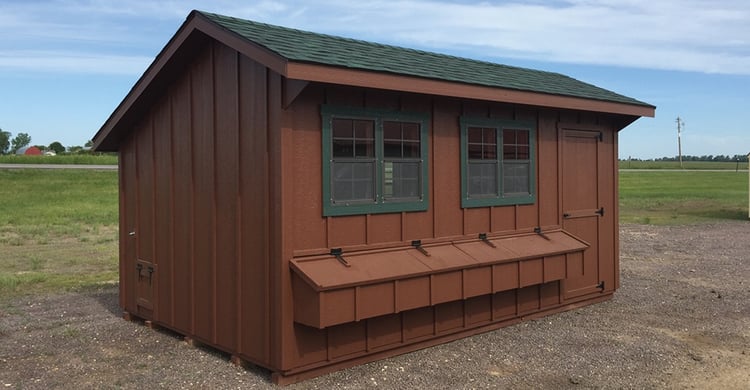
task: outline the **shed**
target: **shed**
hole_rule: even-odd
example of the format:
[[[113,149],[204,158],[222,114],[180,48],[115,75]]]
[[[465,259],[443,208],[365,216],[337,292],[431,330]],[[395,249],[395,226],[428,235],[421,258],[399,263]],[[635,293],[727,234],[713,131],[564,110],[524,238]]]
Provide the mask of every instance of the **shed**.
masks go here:
[[[275,383],[291,382],[608,299],[618,287],[617,133],[641,116],[654,116],[652,105],[558,74],[301,31],[194,10],[94,137],[95,150],[119,152],[120,214],[120,303],[127,318],[141,318],[228,353],[235,359],[271,369]]]
[[[17,155],[42,155],[41,151],[38,147],[34,146],[26,146],[28,147],[23,147],[18,149],[16,152]]]

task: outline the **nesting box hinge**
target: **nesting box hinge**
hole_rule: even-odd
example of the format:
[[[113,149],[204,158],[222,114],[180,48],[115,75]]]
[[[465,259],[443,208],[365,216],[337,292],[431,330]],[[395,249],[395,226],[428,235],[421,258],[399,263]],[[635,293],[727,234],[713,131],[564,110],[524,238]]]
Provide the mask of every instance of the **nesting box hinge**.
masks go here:
[[[478,238],[486,244],[493,248],[496,248],[496,245],[490,241],[488,240],[487,235],[486,233],[480,233]]]
[[[428,257],[431,256],[426,250],[422,247],[421,240],[412,240],[411,243],[412,246],[417,250],[424,255]]]
[[[543,232],[541,228],[542,227],[535,227],[534,230],[534,232],[543,238],[548,241],[550,241],[550,238],[545,234]]]
[[[334,256],[337,260],[345,266],[347,267],[351,267],[351,265],[343,258],[342,254],[343,252],[341,248],[334,248],[330,250],[330,255]]]

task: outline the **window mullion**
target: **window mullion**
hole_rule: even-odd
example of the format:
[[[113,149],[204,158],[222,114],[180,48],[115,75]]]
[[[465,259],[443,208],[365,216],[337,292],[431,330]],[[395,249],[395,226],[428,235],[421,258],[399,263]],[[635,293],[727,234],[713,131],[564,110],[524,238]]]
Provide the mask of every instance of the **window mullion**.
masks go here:
[[[498,198],[503,198],[504,191],[503,186],[503,180],[504,158],[503,151],[504,153],[503,142],[503,127],[496,127],[496,157],[497,161],[496,165],[497,171],[496,175],[497,185],[496,189]]]
[[[383,183],[385,175],[384,174],[385,165],[384,158],[384,146],[383,123],[383,119],[380,117],[375,118],[375,170],[376,168],[374,188],[376,193],[376,203],[379,204],[383,203],[384,199],[383,192],[384,183]]]

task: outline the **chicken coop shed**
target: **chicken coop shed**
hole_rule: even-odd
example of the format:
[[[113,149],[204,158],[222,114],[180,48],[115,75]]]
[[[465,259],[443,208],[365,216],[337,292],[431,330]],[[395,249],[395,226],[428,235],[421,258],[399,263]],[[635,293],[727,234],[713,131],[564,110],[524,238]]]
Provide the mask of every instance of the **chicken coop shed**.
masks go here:
[[[120,302],[126,317],[143,319],[271,371],[275,383],[289,383],[346,367],[442,343],[532,318],[607,300],[618,287],[617,133],[639,117],[655,115],[652,105],[558,74],[301,31],[194,10],[94,137],[95,150],[119,152],[120,218]]]

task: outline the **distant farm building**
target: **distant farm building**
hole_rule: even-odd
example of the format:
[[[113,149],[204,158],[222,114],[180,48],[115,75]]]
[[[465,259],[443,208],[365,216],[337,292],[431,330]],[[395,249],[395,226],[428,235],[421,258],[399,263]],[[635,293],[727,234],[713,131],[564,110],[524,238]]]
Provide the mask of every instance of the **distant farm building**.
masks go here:
[[[42,153],[40,149],[35,146],[30,146],[28,147],[24,147],[17,150],[16,153],[18,155],[42,155]]]
[[[312,33],[194,11],[94,137],[94,150],[119,152],[120,200],[120,303],[127,317],[141,318],[271,370],[273,381],[285,383],[461,338],[524,320],[607,300],[619,286],[617,151],[618,132],[642,116],[654,116],[654,106],[563,75]]]

